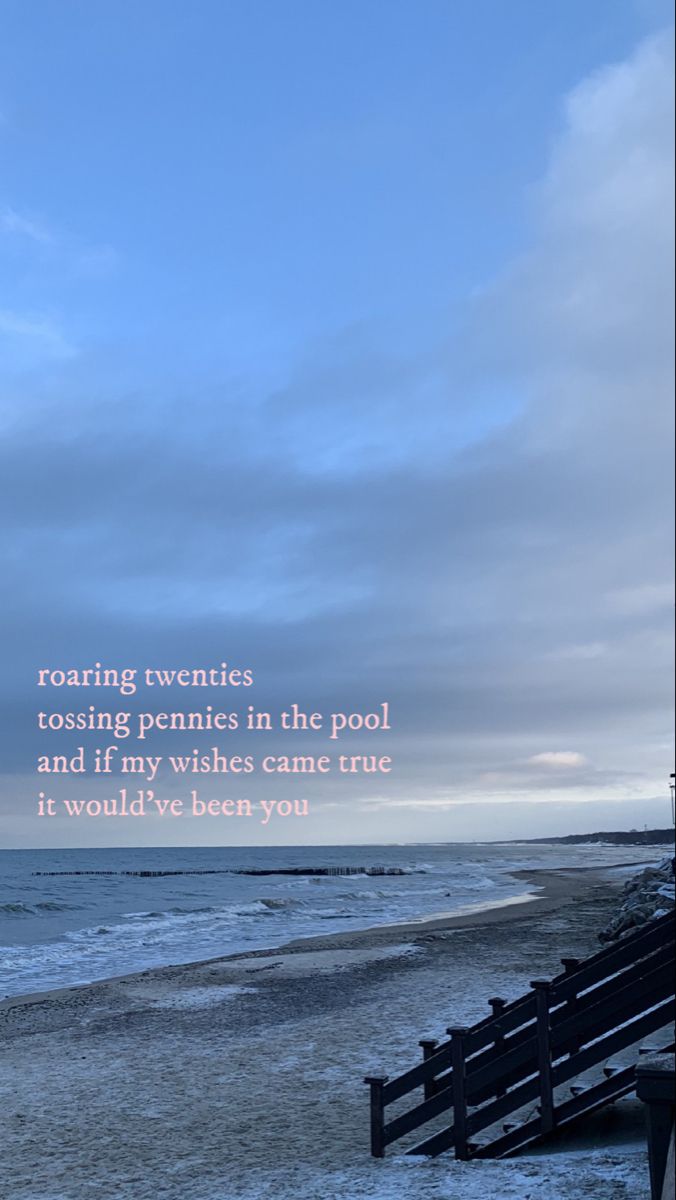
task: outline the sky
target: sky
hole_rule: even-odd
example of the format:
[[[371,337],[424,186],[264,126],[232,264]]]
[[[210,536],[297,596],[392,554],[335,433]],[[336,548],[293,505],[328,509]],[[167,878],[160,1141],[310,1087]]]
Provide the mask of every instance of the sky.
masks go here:
[[[425,841],[531,837],[668,824],[672,736],[673,43],[671,6],[656,0],[423,0],[302,0],[100,1],[0,0],[0,476],[3,642],[0,688],[0,846]],[[250,699],[263,710],[370,711],[389,701],[391,733],[350,737],[333,749],[391,756],[391,774],[358,778],[249,778],[236,795],[308,798],[311,817],[265,830],[235,819],[105,821],[37,818],[36,755],[82,742],[36,734],[38,668],[212,666],[224,661],[255,672]],[[50,779],[53,795],[108,795],[121,780]],[[293,752],[322,754],[326,740],[295,735]],[[110,706],[110,695],[87,695],[52,707]],[[199,783],[213,796],[233,795],[229,778]],[[264,744],[276,755],[289,750],[289,737],[273,732]],[[158,741],[162,754],[186,750],[185,736]],[[186,789],[167,777],[163,795]],[[173,690],[171,708],[191,705]]]

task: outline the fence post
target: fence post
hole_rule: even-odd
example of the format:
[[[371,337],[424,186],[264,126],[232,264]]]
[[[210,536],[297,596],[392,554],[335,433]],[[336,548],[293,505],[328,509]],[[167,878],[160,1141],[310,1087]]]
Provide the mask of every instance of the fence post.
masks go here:
[[[447,1029],[451,1037],[453,1116],[453,1128],[455,1155],[456,1159],[465,1160],[469,1159],[469,1151],[467,1137],[467,1109],[465,1037],[468,1031],[465,1027],[457,1027]]]
[[[370,1121],[371,1143],[371,1156],[378,1158],[384,1157],[385,1151],[384,1124],[384,1102],[383,1089],[389,1077],[388,1075],[366,1077],[364,1082],[370,1086]]]
[[[565,1011],[565,1018],[573,1017],[579,1009],[579,1005],[577,991],[569,999],[566,1004]],[[576,958],[564,958],[560,960],[564,968],[566,975],[571,975],[578,969],[580,959]],[[569,1056],[572,1057],[581,1049],[581,1043],[579,1039],[574,1039],[569,1052]]]
[[[494,1018],[498,1018],[503,1012],[506,1006],[507,1001],[499,997],[492,997],[488,1002],[491,1007]],[[504,1034],[501,1027],[498,1025],[494,1041],[494,1046],[496,1057],[502,1053],[504,1048],[505,1040]],[[495,1092],[496,1098],[500,1098],[506,1094],[506,1089],[503,1087],[498,1087]]]
[[[646,1107],[651,1193],[652,1200],[661,1200],[669,1194],[666,1184],[673,1188],[673,1171],[668,1169],[669,1156],[673,1159],[674,1120],[676,1103],[675,1074],[675,1059],[673,1054],[659,1054],[646,1059],[638,1065],[636,1073],[636,1094]]]
[[[438,1039],[421,1039],[419,1044],[423,1051],[423,1062],[427,1062],[434,1054],[438,1045]],[[424,1092],[424,1100],[430,1100],[437,1092],[437,1086],[434,1078],[425,1079],[423,1086]]]
[[[555,1121],[551,1051],[550,1010],[550,993],[551,985],[549,981],[536,980],[530,984],[536,993],[537,1047],[540,1094],[541,1130],[544,1135],[555,1129]]]

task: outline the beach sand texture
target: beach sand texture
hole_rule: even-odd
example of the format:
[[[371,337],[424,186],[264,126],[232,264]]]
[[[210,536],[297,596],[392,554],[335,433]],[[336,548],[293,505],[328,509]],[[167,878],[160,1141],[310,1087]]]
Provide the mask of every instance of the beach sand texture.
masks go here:
[[[606,923],[620,882],[593,871],[538,872],[542,894],[536,901],[464,917],[311,939],[279,949],[146,972],[33,997],[15,997],[0,1004],[2,1132],[1,1193],[8,1200],[246,1200],[395,1198],[473,1200],[490,1195],[498,1200],[647,1200],[650,1191],[638,1102],[628,1099],[590,1123],[585,1133],[550,1150],[508,1161],[461,1164],[446,1156],[434,1161],[406,1158],[396,1146],[383,1162],[369,1158],[368,1095],[362,1076],[381,1070],[393,1075],[419,1061],[418,1038],[443,1035],[446,1025],[470,1023],[487,1014],[489,996],[515,997],[535,978],[558,972],[561,955],[582,956],[597,949],[596,931]]]

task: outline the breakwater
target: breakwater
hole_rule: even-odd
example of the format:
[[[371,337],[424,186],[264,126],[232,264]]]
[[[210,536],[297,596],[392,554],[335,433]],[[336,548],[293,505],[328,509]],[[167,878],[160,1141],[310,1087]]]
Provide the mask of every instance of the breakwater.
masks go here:
[[[380,866],[329,866],[313,868],[306,867],[290,868],[229,868],[157,870],[83,870],[37,871],[32,872],[33,876],[124,876],[148,878],[195,875],[218,875],[222,874],[244,876],[349,876],[356,875],[379,876],[402,876],[412,873],[404,868]]]

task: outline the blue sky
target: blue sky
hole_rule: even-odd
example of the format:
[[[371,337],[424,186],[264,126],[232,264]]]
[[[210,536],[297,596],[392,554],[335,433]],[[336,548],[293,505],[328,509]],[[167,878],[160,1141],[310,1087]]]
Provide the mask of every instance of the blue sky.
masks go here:
[[[32,844],[44,835],[31,816],[33,667],[54,660],[219,661],[223,653],[253,662],[268,698],[390,697],[397,714],[399,773],[386,794],[319,793],[311,841],[335,841],[352,821],[373,841],[385,823],[395,837],[477,837],[489,805],[505,837],[593,826],[618,803],[618,825],[657,821],[670,760],[668,664],[671,603],[669,414],[671,281],[668,273],[673,67],[665,5],[653,1],[411,0],[89,3],[0,3],[0,368],[7,626],[5,823],[11,844]]]
[[[270,369],[269,353],[281,372],[309,343],[356,321],[373,321],[418,344],[441,331],[452,308],[489,280],[525,244],[529,189],[541,173],[561,117],[561,96],[596,65],[626,56],[640,33],[641,12],[632,2],[556,0],[552,3],[427,0],[419,6],[399,0],[344,2],[151,3],[38,3],[28,21],[25,4],[3,4],[3,197],[47,235],[34,243],[29,264],[24,240],[6,266],[13,303],[53,312],[66,341],[125,353],[125,367],[157,379],[158,356],[176,372]]]

